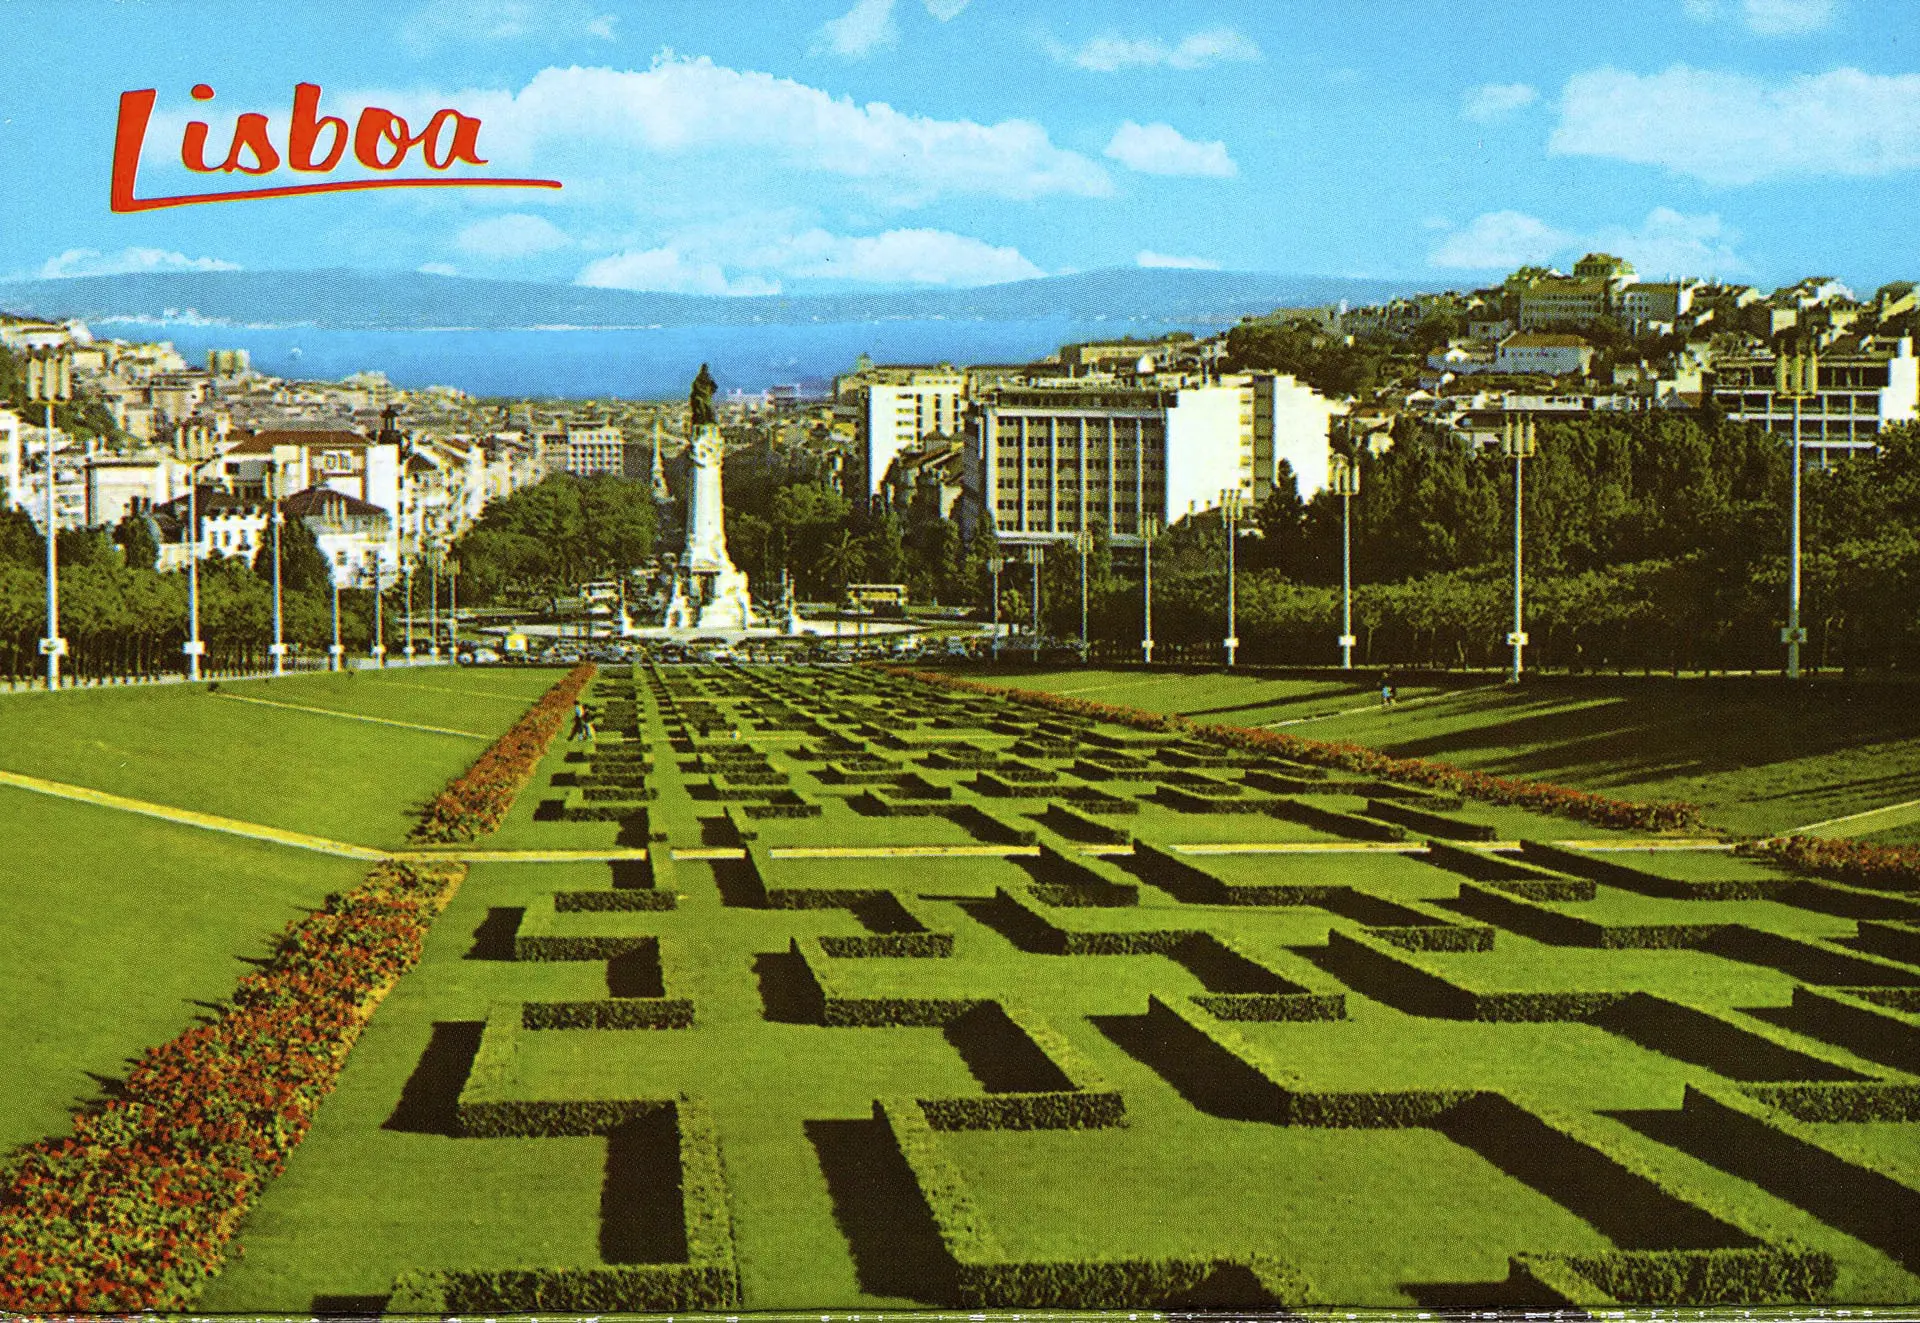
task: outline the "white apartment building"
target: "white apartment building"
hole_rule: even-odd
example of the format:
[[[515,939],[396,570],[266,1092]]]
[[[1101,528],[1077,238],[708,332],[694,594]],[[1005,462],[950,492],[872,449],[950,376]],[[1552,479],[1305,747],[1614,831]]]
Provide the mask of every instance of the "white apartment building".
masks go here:
[[[1137,544],[1143,516],[1165,523],[1220,504],[1222,490],[1238,490],[1250,502],[1255,488],[1254,388],[1250,382],[1198,386],[1118,385],[1007,387],[976,403],[968,425],[962,521],[969,531],[990,526],[1002,540],[1019,543],[1066,540],[1098,521],[1119,544]]]
[[[1303,500],[1328,486],[1329,436],[1333,417],[1346,415],[1348,402],[1331,399],[1287,374],[1257,373],[1244,378],[1250,386],[1253,415],[1253,472],[1252,501],[1264,502],[1274,489],[1281,460],[1293,470]],[[1222,382],[1233,382],[1242,378],[1226,377]]]
[[[944,364],[934,367],[872,369],[870,375],[884,375],[890,379],[871,381],[858,387],[855,394],[854,474],[850,475],[848,494],[858,500],[879,497],[882,483],[897,454],[915,447],[927,435],[955,436],[962,429],[962,415],[968,395],[966,373]]]
[[[626,448],[623,430],[608,418],[567,419],[557,430],[542,433],[540,437],[542,459],[548,472],[566,472],[578,477],[621,476],[627,472]]]
[[[217,475],[222,485],[240,494],[263,495],[268,474],[278,474],[283,491],[290,493],[321,485],[389,511],[399,509],[401,481],[401,444],[397,436],[370,438],[359,432],[335,430],[262,431],[239,439],[206,468],[209,476]]]
[[[1915,358],[1911,337],[1888,341],[1869,340],[1848,351],[1822,353],[1819,357],[1817,391],[1800,400],[1776,392],[1775,357],[1771,352],[1720,358],[1714,362],[1712,396],[1729,419],[1754,423],[1781,437],[1792,437],[1797,413],[1802,444],[1821,451],[1872,449],[1878,433],[1889,424],[1913,420],[1920,412],[1920,361]]]
[[[1589,369],[1595,352],[1592,346],[1578,336],[1563,333],[1522,331],[1509,336],[1499,344],[1494,359],[1494,370],[1503,373],[1559,375],[1584,375]]]

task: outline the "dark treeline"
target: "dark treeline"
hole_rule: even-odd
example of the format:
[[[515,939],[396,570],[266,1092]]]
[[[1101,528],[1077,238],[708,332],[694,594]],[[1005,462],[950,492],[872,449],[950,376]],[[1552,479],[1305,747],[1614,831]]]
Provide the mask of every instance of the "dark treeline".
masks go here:
[[[1636,415],[1540,424],[1538,452],[1525,471],[1526,619],[1532,664],[1571,668],[1766,669],[1782,664],[1778,634],[1786,616],[1791,446],[1744,425]],[[1367,664],[1494,665],[1505,661],[1512,608],[1513,464],[1494,455],[1468,453],[1456,444],[1405,434],[1383,455],[1362,457],[1363,488],[1352,504],[1356,657]],[[1803,485],[1803,622],[1811,635],[1802,659],[1819,668],[1911,668],[1920,662],[1920,429],[1902,424],[1885,432],[1878,453],[1835,457],[1828,467],[1810,450]],[[1327,663],[1338,658],[1341,501],[1327,492],[1304,504],[1284,490],[1246,520],[1238,549],[1238,628],[1244,660]],[[1182,522],[1155,545],[1155,633],[1164,639],[1224,637],[1225,531],[1213,515]],[[1096,635],[1122,643],[1139,637],[1138,552],[1118,553],[1125,572],[1097,578]],[[1078,562],[1048,576],[1049,620],[1057,633],[1077,634]]]
[[[83,679],[179,674],[186,668],[181,646],[189,636],[189,582],[187,573],[155,571],[156,550],[144,520],[127,520],[115,529],[62,530],[57,547],[61,634],[70,644],[62,675]],[[201,561],[199,576],[199,630],[208,649],[203,668],[209,675],[261,669],[269,665],[273,628],[271,540],[252,565],[240,557],[208,556]],[[12,681],[45,673],[38,640],[45,634],[45,542],[26,514],[0,511],[0,674]],[[309,653],[323,656],[332,638],[332,606],[327,564],[305,523],[295,518],[285,524],[282,551],[282,609],[284,638]],[[374,633],[372,592],[348,590],[340,594],[342,644],[351,652],[366,652]]]

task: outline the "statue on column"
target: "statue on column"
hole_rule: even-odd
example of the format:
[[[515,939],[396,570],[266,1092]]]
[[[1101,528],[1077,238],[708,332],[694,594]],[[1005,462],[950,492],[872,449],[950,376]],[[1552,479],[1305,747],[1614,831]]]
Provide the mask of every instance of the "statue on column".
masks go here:
[[[703,363],[689,391],[692,470],[687,495],[686,540],[665,622],[668,627],[684,629],[747,630],[756,624],[744,574],[730,561],[725,540],[722,471],[724,446],[713,403],[715,382]]]

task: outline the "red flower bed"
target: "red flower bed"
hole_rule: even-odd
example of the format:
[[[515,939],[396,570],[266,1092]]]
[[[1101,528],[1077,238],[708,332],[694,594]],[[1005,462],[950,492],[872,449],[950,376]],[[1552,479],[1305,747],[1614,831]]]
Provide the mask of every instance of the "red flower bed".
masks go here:
[[[252,1201],[300,1141],[374,1008],[419,956],[428,927],[459,886],[464,866],[386,863],[377,867],[361,887],[329,898],[324,911],[289,925],[268,965],[241,978],[232,1000],[213,1020],[139,1056],[120,1096],[76,1118],[71,1136],[40,1141],[13,1153],[0,1189],[0,1310],[27,1313],[186,1309],[223,1262],[224,1248]]]
[[[419,843],[445,843],[469,841],[498,827],[516,797],[532,775],[555,735],[596,671],[593,663],[583,663],[573,669],[544,695],[466,771],[447,785],[426,807],[410,838]]]
[[[1743,843],[1738,849],[1742,853],[1771,857],[1816,874],[1844,882],[1892,890],[1920,890],[1920,846],[1879,846],[1846,839],[1817,838],[1797,835]]]
[[[1059,712],[1153,731],[1176,731],[1233,747],[1266,752],[1298,762],[1337,768],[1389,780],[1422,785],[1480,801],[1555,814],[1617,829],[1664,831],[1700,827],[1701,810],[1686,802],[1640,802],[1621,800],[1551,783],[1499,777],[1431,760],[1396,758],[1359,744],[1313,740],[1281,732],[1192,722],[1176,715],[1158,714],[1068,695],[1002,687],[940,673],[901,668],[886,668],[890,673],[948,689],[1001,696]]]

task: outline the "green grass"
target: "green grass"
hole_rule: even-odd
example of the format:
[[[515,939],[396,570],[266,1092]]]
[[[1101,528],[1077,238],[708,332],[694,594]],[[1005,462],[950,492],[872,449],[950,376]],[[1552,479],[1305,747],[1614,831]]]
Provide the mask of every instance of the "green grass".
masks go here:
[[[271,936],[333,890],[349,888],[366,872],[364,864],[209,833],[0,787],[6,810],[0,817],[0,900],[7,914],[9,956],[5,1012],[0,1019],[0,1151],[67,1129],[73,1104],[100,1096],[103,1083],[123,1077],[129,1057],[178,1033],[229,993],[247,967],[240,958],[267,955]]]
[[[1920,713],[1907,686],[1824,683],[1791,688],[1772,678],[1533,677],[1521,690],[1471,679],[1438,691],[1402,685],[1400,708],[1381,712],[1370,688],[1328,692],[1324,682],[1212,673],[1152,675],[1097,669],[1047,672],[970,673],[996,683],[1039,688],[1231,725],[1261,725],[1356,708],[1361,710],[1279,727],[1310,738],[1357,741],[1398,756],[1433,758],[1497,774],[1547,780],[1628,798],[1688,800],[1703,805],[1713,826],[1743,834],[1769,834],[1920,797]],[[1920,829],[1910,823],[1881,833],[1890,842],[1911,842]]]
[[[1605,1249],[1608,1232],[1563,1199],[1437,1130],[1329,1130],[1229,1118],[1193,1094],[1146,1028],[1147,1000],[1205,993],[1204,971],[1168,955],[1060,956],[1029,951],[988,896],[1033,879],[1019,858],[772,859],[772,886],[893,890],[956,943],[951,958],[829,959],[829,977],[848,995],[989,997],[1032,1010],[1126,1098],[1128,1125],[1098,1132],[964,1132],[938,1136],[994,1234],[1016,1255],[1273,1252],[1302,1270],[1324,1301],[1428,1307],[1490,1300],[1513,1252]],[[894,1185],[871,1103],[880,1094],[978,1095],[994,1073],[939,1029],[832,1029],[808,1022],[788,947],[792,938],[867,931],[850,911],[754,909],[738,862],[679,860],[675,911],[559,914],[555,934],[660,936],[682,975],[666,992],[694,1000],[693,1029],[523,1032],[509,1092],[530,1099],[698,1095],[717,1122],[748,1310],[879,1310],[947,1304],[932,1287],[912,1193]],[[616,987],[608,962],[519,963],[498,956],[515,916],[559,890],[607,888],[616,876],[606,864],[479,864],[431,933],[422,963],[383,1004],[303,1145],[242,1227],[244,1251],[200,1301],[208,1312],[376,1311],[398,1272],[419,1268],[598,1264],[608,1259],[606,1210],[644,1204],[659,1191],[615,1164],[607,1141],[455,1139],[448,1118],[481,1023],[498,1003],[604,998]],[[1285,1069],[1324,1089],[1491,1088],[1582,1116],[1680,1187],[1737,1206],[1754,1224],[1833,1252],[1842,1266],[1838,1299],[1869,1304],[1920,1298],[1920,1279],[1869,1245],[1692,1155],[1668,1125],[1687,1082],[1729,1083],[1739,1063],[1705,1065],[1595,1024],[1473,1024],[1411,1014],[1347,986],[1347,1020],[1233,1026]],[[1795,981],[1780,971],[1703,951],[1600,950],[1547,945],[1500,928],[1494,951],[1421,957],[1476,989],[1647,991],[1705,1004],[1760,1032],[1782,1032]],[[1056,926],[1087,930],[1208,929],[1298,984],[1338,992],[1326,938],[1361,921],[1339,908],[1196,905],[1145,883],[1137,906],[1047,910]],[[1346,886],[1378,900],[1448,902],[1462,878],[1421,859],[1386,852],[1189,856],[1222,880]],[[973,838],[942,818],[867,819],[784,751],[792,739],[749,735],[825,814],[758,824],[769,845],[960,844]],[[1595,900],[1561,907],[1606,922],[1741,922],[1783,933],[1845,939],[1853,923],[1777,901],[1671,901],[1602,885]],[[860,670],[674,673],[684,697],[743,714],[762,704],[761,675],[827,718],[869,707],[888,682]],[[640,842],[618,823],[558,823],[535,816],[557,776],[580,769],[557,744],[490,847],[566,849]],[[680,849],[725,843],[718,806],[689,795],[691,753],[655,740],[649,827]],[[1116,822],[1159,844],[1322,838],[1274,818],[1173,813],[1152,805]],[[1344,701],[1338,688],[1234,677],[1186,677],[1182,702],[1268,711]],[[1636,854],[1605,857],[1696,881],[1767,871],[1724,855]],[[1602,838],[1599,828],[1473,806],[1462,814],[1517,836]],[[314,698],[384,715],[428,712],[426,691],[346,691],[342,681]],[[1017,826],[1043,802],[976,797],[963,771],[928,775]],[[1900,1162],[1912,1155],[1912,1125],[1840,1129]],[[36,944],[70,943],[100,904],[66,917],[56,889]],[[233,934],[205,941],[228,988],[248,931],[236,918]],[[1811,1039],[1803,1049],[1883,1079],[1903,1076]],[[941,708],[937,693],[886,700],[916,713]],[[56,843],[88,828],[78,819],[39,829]],[[288,852],[233,841],[228,848],[280,861]],[[1009,738],[956,731],[992,748]]]
[[[468,765],[559,677],[555,671],[505,669],[482,672],[422,671],[308,675],[222,685],[221,691],[289,703],[480,732],[483,738],[466,738],[226,700],[200,686],[170,685],[15,695],[0,703],[0,768],[142,799],[365,845],[394,846],[403,842],[422,802]],[[442,677],[460,693],[417,689]]]

